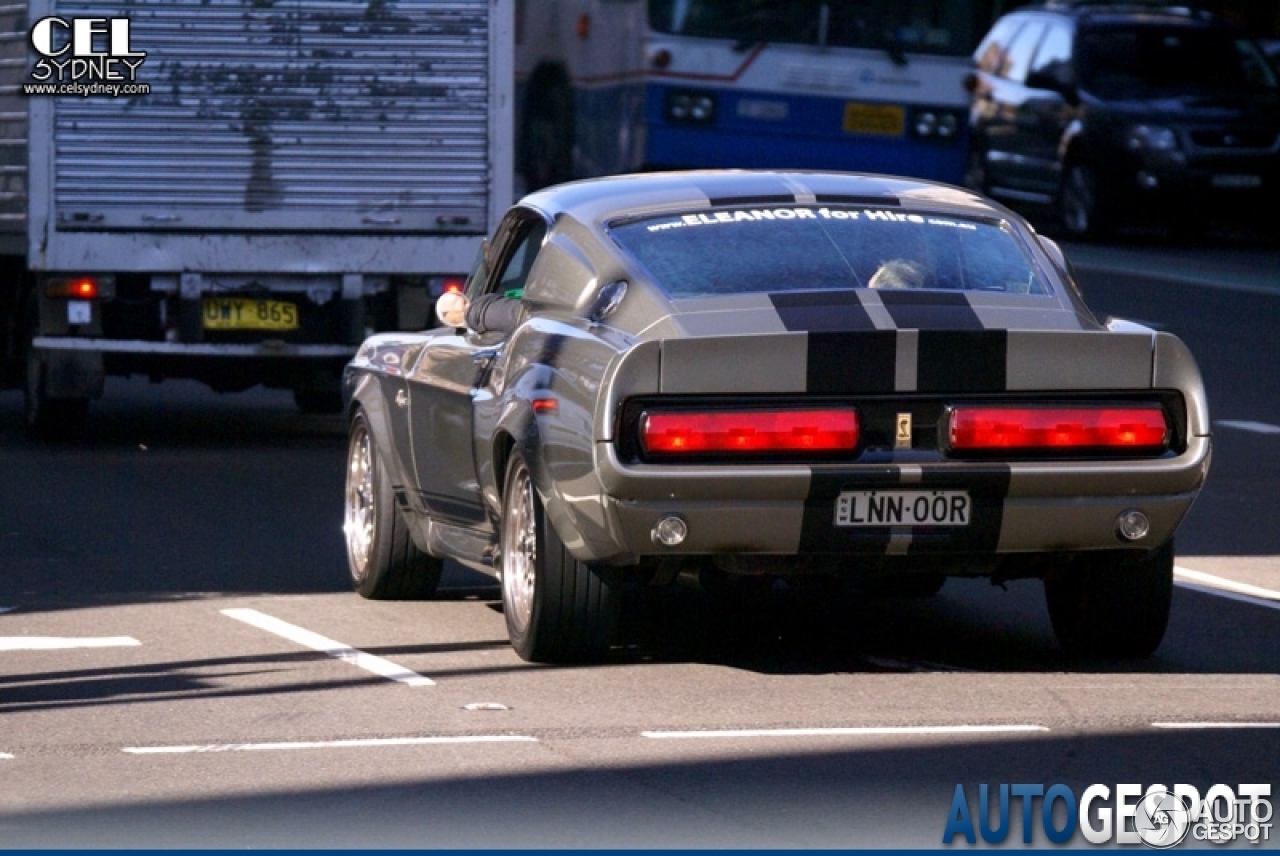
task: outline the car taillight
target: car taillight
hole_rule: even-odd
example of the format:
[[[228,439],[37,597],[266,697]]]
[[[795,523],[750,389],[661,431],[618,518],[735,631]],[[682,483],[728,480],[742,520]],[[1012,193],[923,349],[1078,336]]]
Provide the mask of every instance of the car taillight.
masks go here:
[[[1129,450],[1146,452],[1163,451],[1169,443],[1169,432],[1164,410],[1158,406],[1130,406],[1112,407],[956,407],[950,412],[948,437],[951,449],[962,451],[1002,450],[1007,451],[1070,450]]]
[[[859,418],[854,409],[818,409],[796,410],[697,411],[644,413],[640,420],[642,448],[645,452],[667,454],[794,452],[808,451],[821,452],[854,450],[859,442]]]
[[[465,289],[466,277],[462,275],[452,276],[433,276],[428,278],[428,292],[431,297],[436,298],[446,293],[462,293]]]

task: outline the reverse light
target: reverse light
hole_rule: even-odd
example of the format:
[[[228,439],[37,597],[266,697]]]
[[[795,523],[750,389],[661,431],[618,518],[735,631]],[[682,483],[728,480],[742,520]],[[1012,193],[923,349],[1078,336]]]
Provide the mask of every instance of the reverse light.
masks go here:
[[[751,410],[737,411],[644,413],[641,418],[641,444],[647,453],[678,454],[848,451],[856,448],[859,440],[859,418],[854,409],[811,409],[807,410]]]
[[[1124,450],[1139,452],[1162,452],[1168,447],[1169,431],[1164,411],[1159,405],[1127,405],[1115,407],[956,407],[950,411],[948,430],[950,448],[957,451]]]

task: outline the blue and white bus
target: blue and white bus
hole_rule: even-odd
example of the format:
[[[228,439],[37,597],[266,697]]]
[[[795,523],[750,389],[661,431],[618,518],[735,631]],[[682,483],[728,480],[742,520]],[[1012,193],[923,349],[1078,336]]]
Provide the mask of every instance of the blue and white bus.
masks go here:
[[[898,174],[961,183],[966,155],[968,95],[962,84],[975,47],[1005,3],[994,0],[520,0],[516,12],[517,166],[529,190],[569,178],[663,168],[740,167],[834,169]]]

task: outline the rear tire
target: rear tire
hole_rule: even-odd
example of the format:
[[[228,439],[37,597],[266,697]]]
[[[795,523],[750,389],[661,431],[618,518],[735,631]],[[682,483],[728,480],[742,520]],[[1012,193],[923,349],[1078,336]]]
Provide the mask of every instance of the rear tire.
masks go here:
[[[408,600],[429,598],[436,592],[443,569],[443,562],[417,548],[409,533],[401,511],[397,506],[386,468],[377,450],[365,414],[359,411],[352,420],[346,470],[344,525],[349,571],[355,591],[365,598],[376,600]]]
[[[35,348],[29,348],[27,352],[24,397],[25,424],[29,433],[34,439],[45,441],[65,441],[83,439],[88,433],[90,403],[88,397],[50,398],[46,391],[45,363]]]
[[[1082,554],[1060,572],[1044,579],[1047,606],[1054,631],[1063,649],[1070,655],[1108,659],[1142,658],[1151,655],[1163,640],[1170,612],[1173,579],[1174,547],[1172,541],[1147,553],[1116,551]]]
[[[598,661],[606,655],[617,628],[620,614],[620,586],[601,569],[576,560],[550,525],[528,467],[517,452],[511,458],[505,482],[500,530],[503,610],[512,647],[525,661],[551,663],[577,663]]]

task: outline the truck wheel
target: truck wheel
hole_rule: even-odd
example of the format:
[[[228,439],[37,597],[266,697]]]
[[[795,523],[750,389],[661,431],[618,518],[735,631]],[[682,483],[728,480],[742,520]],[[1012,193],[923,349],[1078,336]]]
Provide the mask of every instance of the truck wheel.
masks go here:
[[[529,662],[570,663],[598,661],[606,655],[620,616],[619,586],[600,570],[574,559],[547,520],[528,467],[518,453],[512,455],[506,476],[500,527],[501,571],[503,609],[511,644],[519,656]]]
[[[1064,650],[1072,655],[1110,659],[1139,658],[1151,655],[1163,639],[1170,612],[1173,577],[1174,549],[1172,540],[1151,552],[1113,551],[1081,554],[1058,574],[1047,577],[1044,582],[1047,605],[1054,632]]]
[[[401,512],[397,507],[386,469],[373,441],[365,415],[358,411],[351,425],[346,474],[344,527],[349,569],[355,591],[365,598],[376,600],[408,600],[429,598],[435,593],[443,570],[443,562],[418,549],[412,540]]]
[[[60,441],[80,439],[87,433],[89,414],[89,399],[84,397],[64,398],[50,398],[46,392],[44,361],[35,349],[28,349],[26,364],[26,378],[24,388],[24,408],[27,428],[32,437],[39,440]]]
[[[338,413],[343,410],[343,399],[341,390],[335,382],[333,388],[314,386],[301,386],[294,389],[293,394],[295,404],[300,411],[307,414],[329,414]]]

